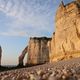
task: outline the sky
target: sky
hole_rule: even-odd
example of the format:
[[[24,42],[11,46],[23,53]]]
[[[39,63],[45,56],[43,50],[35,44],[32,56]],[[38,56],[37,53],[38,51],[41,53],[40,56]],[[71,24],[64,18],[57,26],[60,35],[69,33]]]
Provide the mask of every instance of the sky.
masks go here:
[[[31,37],[40,37],[42,36],[51,37],[53,32],[55,31],[55,14],[58,7],[61,1],[62,0],[0,0],[0,44],[2,48],[2,65],[17,65],[18,63],[18,57],[21,53],[24,48],[28,45],[29,39]],[[65,5],[66,4],[70,2],[70,0],[64,0]],[[25,59],[26,61],[26,58]]]

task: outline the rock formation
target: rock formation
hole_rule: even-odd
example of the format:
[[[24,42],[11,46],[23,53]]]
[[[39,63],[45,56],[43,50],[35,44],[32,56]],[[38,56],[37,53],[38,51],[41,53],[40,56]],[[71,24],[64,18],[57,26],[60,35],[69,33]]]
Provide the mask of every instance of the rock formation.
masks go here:
[[[33,37],[35,38],[30,38],[29,44],[28,47],[28,59],[27,63],[30,64],[40,64],[42,63],[55,61],[60,60],[72,58],[76,57],[80,57],[80,4],[79,0],[75,1],[74,1],[68,4],[64,5],[64,4],[62,1],[61,3],[57,10],[55,19],[56,29],[55,34],[54,32],[52,38],[48,38],[44,37],[39,38]]]
[[[28,57],[27,64],[41,64],[47,62],[49,62],[49,43],[51,39],[52,38],[40,37],[42,38],[35,37],[34,38],[30,38],[29,44],[28,47]]]
[[[68,58],[76,57],[80,57],[80,4],[77,2],[75,1],[70,3],[66,5],[65,5],[62,3],[59,7],[56,14],[56,21],[55,19],[56,27],[55,36],[55,40],[56,41],[52,42],[56,44],[52,46],[56,49],[55,50],[53,48],[52,50],[53,50],[51,54],[53,54],[53,61],[56,60],[60,60]],[[53,38],[52,40],[54,40]]]
[[[1,61],[2,53],[2,49],[0,45],[0,67],[1,65]]]
[[[22,52],[22,53],[19,57],[19,62],[18,66],[23,66],[23,61],[25,56],[28,51],[28,45]]]
[[[55,47],[55,33],[53,33],[51,42],[50,43],[50,47],[49,58],[50,58],[49,62],[52,62],[53,58],[54,59]]]
[[[75,0],[79,3],[80,3],[80,0]]]

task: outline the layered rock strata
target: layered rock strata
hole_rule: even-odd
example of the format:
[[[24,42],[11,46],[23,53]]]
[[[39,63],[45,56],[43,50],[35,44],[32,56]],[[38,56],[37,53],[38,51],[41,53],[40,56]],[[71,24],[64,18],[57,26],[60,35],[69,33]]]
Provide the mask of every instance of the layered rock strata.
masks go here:
[[[64,5],[63,1],[62,3],[59,7],[57,11],[55,20],[56,26],[55,37],[56,38],[52,39],[53,40],[55,39],[54,44],[55,42],[55,46],[53,44],[53,48],[54,47],[52,50],[53,50],[52,52],[53,56],[53,61],[55,60],[59,60],[75,57],[80,57],[80,6],[79,2],[75,1],[70,3],[66,5]],[[54,50],[54,49],[55,48],[55,50]]]
[[[29,44],[28,47],[28,59],[27,63],[30,64],[39,64],[47,62],[51,62],[59,60],[63,60],[76,57],[80,57],[80,4],[79,0],[77,0],[65,5],[64,4],[63,2],[61,3],[57,10],[55,19],[56,29],[55,34],[54,32],[52,38],[48,38],[44,37],[39,38],[33,37],[35,38],[30,38]]]
[[[28,47],[28,55],[27,64],[41,64],[47,62],[49,62],[49,54],[50,48],[49,50],[50,46],[50,44],[49,46],[51,39],[52,38],[40,37],[42,38],[35,37],[34,38],[30,38],[29,44]]]

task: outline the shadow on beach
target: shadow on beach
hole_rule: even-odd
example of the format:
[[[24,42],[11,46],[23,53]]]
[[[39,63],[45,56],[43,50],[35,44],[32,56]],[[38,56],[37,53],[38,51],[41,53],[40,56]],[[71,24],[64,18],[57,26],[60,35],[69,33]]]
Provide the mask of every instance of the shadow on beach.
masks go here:
[[[44,63],[40,64],[34,64],[36,65],[32,64],[27,64],[26,66],[22,65],[12,66],[0,66],[0,72],[11,70],[19,69],[23,68],[27,68],[35,66],[43,65]]]

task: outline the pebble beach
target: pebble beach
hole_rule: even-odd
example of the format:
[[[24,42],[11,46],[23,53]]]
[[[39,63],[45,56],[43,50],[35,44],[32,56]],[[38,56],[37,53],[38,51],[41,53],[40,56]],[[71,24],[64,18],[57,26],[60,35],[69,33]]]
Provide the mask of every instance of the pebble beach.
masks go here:
[[[55,62],[51,63],[47,63],[42,65],[35,66],[26,68],[18,69],[8,71],[0,72],[0,80],[80,80],[80,58],[75,58],[77,59],[72,59],[64,61]]]

